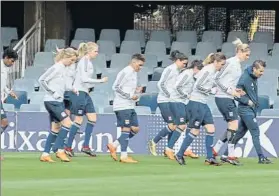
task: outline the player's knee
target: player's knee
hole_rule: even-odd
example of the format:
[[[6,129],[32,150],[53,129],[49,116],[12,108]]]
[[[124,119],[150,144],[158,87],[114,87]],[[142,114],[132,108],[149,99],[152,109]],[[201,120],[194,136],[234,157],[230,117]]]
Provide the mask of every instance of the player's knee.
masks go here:
[[[8,119],[6,118],[4,119],[2,119],[1,122],[1,126],[2,128],[6,128],[8,125]]]
[[[238,120],[236,120],[228,122],[228,129],[236,131],[238,128]]]
[[[54,123],[54,121],[51,125],[51,131],[55,133],[58,133],[61,128],[61,124],[59,123]]]
[[[215,133],[215,126],[212,124],[208,124],[204,126],[206,130],[207,133]]]
[[[183,132],[186,130],[187,126],[185,125],[179,125],[178,128]]]
[[[71,115],[70,110],[66,109],[65,110],[66,113],[69,117]]]
[[[83,121],[83,116],[75,116],[74,122],[81,125]]]
[[[96,122],[97,120],[97,114],[95,113],[87,113],[86,115],[88,120],[92,122]]]
[[[64,127],[70,128],[72,124],[73,123],[69,117],[68,117],[64,119],[61,123]]]
[[[131,128],[129,127],[122,127],[122,130],[120,131],[125,132],[130,132],[131,130]]]
[[[170,123],[169,122],[168,127],[171,131],[175,131],[176,127],[177,126],[172,123]]]
[[[132,126],[131,129],[131,131],[135,133],[136,135],[138,133],[140,129],[139,128],[139,127]]]
[[[191,129],[190,132],[191,133],[196,136],[198,136],[200,132],[200,130],[198,129]]]

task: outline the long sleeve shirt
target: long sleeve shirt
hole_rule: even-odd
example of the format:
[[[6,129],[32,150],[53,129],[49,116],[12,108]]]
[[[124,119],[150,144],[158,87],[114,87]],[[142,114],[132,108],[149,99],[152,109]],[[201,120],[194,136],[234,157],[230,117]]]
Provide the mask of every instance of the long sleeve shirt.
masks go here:
[[[137,74],[131,66],[127,66],[118,73],[115,81],[112,87],[113,91],[114,91],[115,95],[113,103],[113,110],[115,111],[131,109],[134,109],[136,101],[131,98],[136,94],[136,90],[138,83],[138,78]]]
[[[4,63],[2,58],[1,63],[1,100],[2,102],[6,99],[8,95],[11,91],[7,86],[8,81],[9,67],[7,67]]]
[[[215,78],[216,70],[214,65],[212,64],[208,64],[210,65],[206,65],[196,76],[196,79],[191,96],[190,100],[203,103],[206,104],[209,96],[213,90],[211,89],[215,87]]]
[[[252,72],[252,68],[251,66],[247,68],[241,76],[238,82],[237,87],[237,88],[241,89],[246,93],[245,95],[240,97],[241,98],[234,98],[239,102],[238,106],[238,109],[239,115],[256,115],[258,106],[259,106],[258,95],[258,90],[257,77],[254,76]],[[253,102],[254,106],[249,106],[248,104],[249,100]]]
[[[63,102],[64,93],[66,90],[66,84],[65,75],[66,69],[64,65],[62,64],[57,63],[52,66],[53,67],[48,68],[46,72],[42,75],[40,76],[39,81],[39,82],[42,87],[46,92],[44,99],[44,101],[54,101]]]
[[[94,87],[96,83],[101,83],[102,80],[100,79],[94,79],[94,67],[92,63],[87,57],[84,57],[80,59],[77,65],[76,74],[76,75],[73,87],[77,90],[79,91],[83,91],[88,93],[90,88]]]
[[[66,91],[72,91],[73,89],[73,84],[75,79],[76,73],[76,64],[72,64],[72,65],[66,67],[65,70],[66,68],[65,72],[66,71],[65,75],[66,85]]]
[[[172,64],[167,67],[164,70],[162,74],[160,79],[157,84],[159,91],[157,101],[159,103],[173,102],[175,101],[170,98],[176,93],[175,87],[174,89],[176,82],[177,78],[180,72],[179,71],[176,64]]]
[[[241,66],[239,59],[235,56],[235,57],[230,58],[226,61],[226,65],[222,68],[216,76],[215,82],[217,86],[217,92],[215,96],[218,97],[223,98],[227,98],[234,99],[234,97],[232,95],[233,90],[235,89],[238,81],[242,73]]]
[[[174,85],[175,91],[175,92],[171,98],[172,99],[176,102],[181,102],[185,104],[187,104],[189,100],[190,95],[192,91],[194,83],[194,76],[193,69],[186,69],[178,75],[175,86]]]

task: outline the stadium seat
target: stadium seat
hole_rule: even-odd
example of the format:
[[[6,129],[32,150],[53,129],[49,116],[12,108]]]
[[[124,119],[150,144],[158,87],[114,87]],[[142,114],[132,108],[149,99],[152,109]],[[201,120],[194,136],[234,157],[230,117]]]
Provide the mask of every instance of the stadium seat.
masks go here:
[[[63,48],[67,45],[66,44],[64,39],[48,39],[45,44],[44,51],[45,52],[56,52],[56,48]]]
[[[205,59],[210,53],[214,53],[218,51],[217,50],[216,45],[212,42],[198,42],[196,49],[196,54],[194,55],[197,55],[201,57],[203,59]]]
[[[105,106],[103,110],[104,113],[114,113],[113,108],[113,106],[111,105],[107,105],[109,106]]]
[[[146,45],[145,52],[145,54],[154,55],[158,56],[157,57],[158,62],[162,62],[163,59],[166,54],[166,47],[164,42],[148,41]]]
[[[39,83],[34,79],[27,79],[23,78],[21,79],[16,79],[14,82],[12,89],[16,91],[26,91],[28,95],[29,96],[31,95],[29,94],[35,91],[35,88],[39,87]],[[29,97],[28,98],[29,100]]]
[[[129,54],[125,54],[117,53],[112,55],[111,60],[110,68],[114,68],[120,70],[127,66],[129,65],[127,64],[129,64],[131,60],[131,55]]]
[[[17,99],[12,98],[10,95],[7,98],[5,103],[10,104],[14,104],[15,108],[18,109],[19,109],[22,104],[27,104],[28,102],[27,92],[25,91],[14,91],[17,96]]]
[[[223,39],[222,32],[220,31],[204,31],[202,37],[202,42],[212,42],[216,45],[217,49],[217,50],[221,49],[223,41]]]
[[[16,27],[1,27],[1,40],[2,46],[7,47],[9,46],[12,40],[18,40],[18,36],[17,29]]]
[[[37,67],[31,66],[33,67],[28,67],[25,71],[25,73],[24,78],[29,79],[33,79],[38,80],[38,79],[47,69],[47,67],[40,67],[42,66]]]
[[[96,58],[92,60],[92,62],[97,71],[97,75],[99,73],[103,73],[103,70],[107,67],[106,60],[106,55],[101,53],[99,53]]]
[[[268,51],[267,44],[265,43],[251,43],[249,44],[251,52],[251,56],[250,58],[265,60],[267,60],[268,55]]]
[[[257,110],[258,113],[260,114],[263,109],[268,109],[270,108],[269,103],[269,96],[265,95],[260,95],[258,99],[259,105],[258,109]]]
[[[196,49],[197,43],[197,32],[195,31],[180,31],[176,33],[176,41],[181,42],[186,42],[191,44],[191,48],[194,49]]]
[[[95,42],[95,30],[90,28],[77,28],[75,32],[74,40],[86,40],[90,41]]]
[[[55,57],[53,53],[51,52],[37,52],[35,55],[35,60],[34,58],[33,66],[37,66],[50,67],[54,64],[54,57]]]
[[[135,110],[138,115],[146,115],[151,114],[151,108],[147,106],[137,106],[136,105]]]
[[[227,38],[227,42],[232,42],[236,40],[238,37],[242,42],[247,44],[248,42],[248,33],[244,31],[230,31]]]
[[[4,110],[10,112],[14,112],[15,110],[15,105],[14,104],[10,104],[4,103],[3,106]],[[2,104],[1,102],[0,104]]]
[[[145,56],[145,62],[144,67],[147,67],[148,69],[148,74],[152,74],[153,73],[153,69],[158,66],[158,62],[157,57],[156,55],[148,54],[143,55]]]
[[[271,32],[255,32],[254,36],[253,37],[253,41],[251,42],[259,43],[263,43],[267,44],[267,49],[270,50],[273,48],[273,33]]]
[[[277,56],[278,58],[279,54],[279,43],[274,43],[273,47],[272,54],[273,57]]]
[[[138,74],[138,81],[141,86],[147,86],[148,80],[148,68],[143,66]]]
[[[34,112],[41,111],[41,106],[38,104],[22,104],[20,108],[20,111],[25,112]]]
[[[30,96],[30,104],[41,104],[39,105],[43,104],[44,100],[45,92],[33,92]]]
[[[158,108],[157,98],[158,94],[156,93],[143,93],[140,98],[138,104],[138,106],[146,106],[150,107],[152,113],[155,113],[156,111],[157,106]]]
[[[174,41],[173,43],[172,41],[171,51],[177,50],[183,53],[188,57],[193,54],[192,53],[191,43],[183,42]]]
[[[162,67],[166,67],[174,63],[170,58],[170,55],[165,55],[162,61]]]
[[[157,86],[158,81],[149,81],[147,84],[146,89],[146,93],[158,93],[159,90]]]
[[[130,30],[130,29],[126,31],[124,40],[127,41],[139,41],[140,43],[141,48],[144,48],[145,46],[145,38],[144,31],[142,30]]]
[[[150,41],[163,42],[165,43],[165,47],[167,48],[171,48],[171,34],[169,30],[152,30],[150,36]]]
[[[222,47],[221,52],[224,53],[227,58],[229,58],[235,56],[236,52],[236,48],[235,45],[229,42],[226,42],[222,44]]]
[[[195,60],[205,60],[200,57],[202,56],[195,55],[191,55],[190,57],[189,55],[188,61],[188,65],[192,65],[190,64]]]
[[[155,81],[159,81],[164,70],[164,68],[162,67],[156,67],[158,68],[154,68],[154,71],[152,75],[152,79],[150,80]]]
[[[118,49],[120,46],[120,33],[119,29],[102,29],[100,35],[99,40],[105,40],[114,42],[115,45]]]
[[[269,116],[278,117],[279,115],[279,109],[264,109],[262,110],[260,115],[263,116]]]
[[[111,56],[116,53],[116,47],[114,42],[113,41],[103,40],[98,40],[97,43],[99,46],[99,53],[102,53],[106,55],[106,61],[111,61]]]
[[[73,39],[71,42],[70,46],[75,48],[78,49],[81,42],[82,43],[86,43],[90,41],[88,40],[81,40]]]
[[[137,54],[141,54],[141,49],[140,42],[138,41],[122,41],[120,49],[120,53],[131,54],[129,55]]]

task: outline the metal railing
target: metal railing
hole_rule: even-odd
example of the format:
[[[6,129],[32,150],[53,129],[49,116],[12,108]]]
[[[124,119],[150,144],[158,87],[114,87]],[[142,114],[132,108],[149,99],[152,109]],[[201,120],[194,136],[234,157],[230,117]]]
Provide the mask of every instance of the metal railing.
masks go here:
[[[16,79],[24,77],[24,74],[27,67],[32,65],[35,57],[35,54],[40,51],[41,45],[41,36],[42,24],[42,20],[41,18],[36,21],[36,22],[22,38],[14,47],[13,49],[17,52],[18,56],[18,60],[16,61],[14,66],[11,67],[9,76],[9,80],[8,84],[11,88],[13,84]]]

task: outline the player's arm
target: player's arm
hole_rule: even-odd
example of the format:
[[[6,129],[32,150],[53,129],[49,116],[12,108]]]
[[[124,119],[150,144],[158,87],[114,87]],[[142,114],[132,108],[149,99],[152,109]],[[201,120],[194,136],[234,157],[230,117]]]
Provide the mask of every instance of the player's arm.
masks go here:
[[[230,73],[231,69],[231,68],[228,63],[218,72],[218,73],[215,78],[215,83],[222,91],[227,93],[231,95],[233,95],[233,88],[232,88],[227,84],[221,83],[221,78],[222,78],[228,74]]]
[[[78,63],[79,74],[80,73],[81,82],[91,84],[92,86],[93,87],[95,83],[101,83],[105,81],[102,79],[96,79],[88,77],[88,70],[90,65],[89,64],[87,60],[83,59]]]
[[[175,89],[180,96],[181,98],[185,99],[189,98],[190,95],[187,93],[183,92],[183,86],[189,82],[191,78],[189,77],[192,77],[187,74],[185,74],[185,75],[177,80],[175,85]]]
[[[167,90],[166,83],[171,74],[171,70],[167,68],[166,67],[161,76],[161,78],[158,82],[157,85],[160,91],[163,92],[166,97],[170,97],[170,92]]]
[[[208,75],[210,75],[208,71],[205,71],[199,78],[196,82],[197,82],[196,89],[197,87],[197,90],[204,94],[208,95],[211,93],[211,89],[213,88],[206,88],[205,85],[209,79],[210,76]]]
[[[122,72],[118,74],[116,79],[112,87],[113,91],[114,91],[123,98],[125,99],[129,99],[130,100],[134,96],[134,92],[125,92],[122,88],[123,85],[127,82],[128,82],[127,79],[128,74],[124,72]]]
[[[249,101],[251,102],[249,98],[248,99],[250,91],[251,90],[253,89],[249,89],[252,87],[249,88],[249,84],[251,87],[251,83],[249,79],[246,75],[247,74],[242,74],[242,76],[240,78],[236,87],[238,89],[240,89],[245,92],[248,96],[245,96],[235,97],[235,101],[236,100],[241,103],[247,105],[249,105]]]
[[[50,80],[54,78],[57,73],[59,73],[60,69],[61,68],[57,67],[53,66],[54,67],[49,68],[44,74],[39,77],[39,80],[38,80],[40,84],[43,88],[43,89],[51,94],[56,97],[61,96],[57,94],[56,94],[55,90],[48,84]]]

